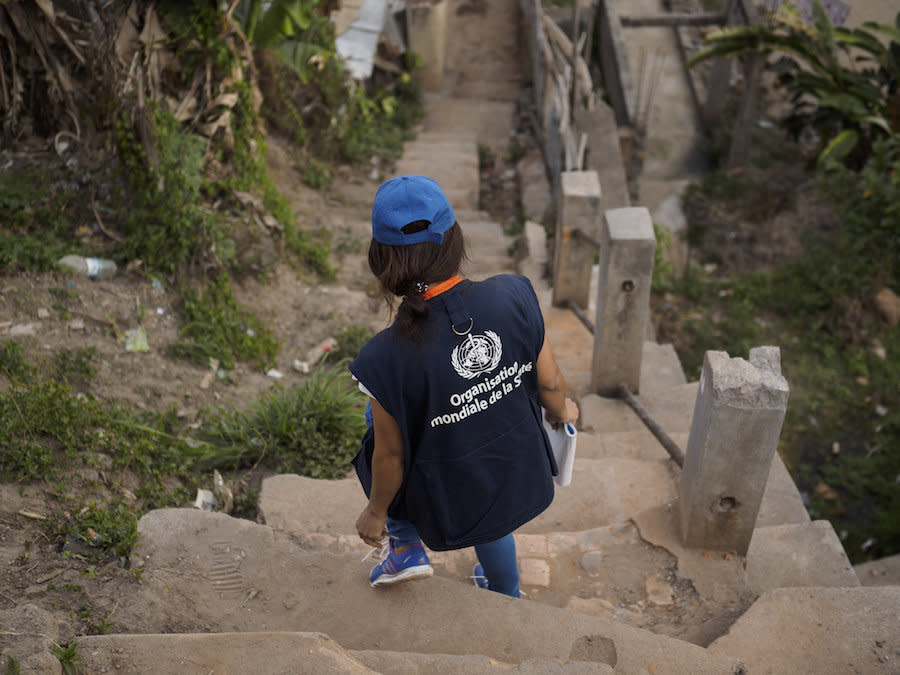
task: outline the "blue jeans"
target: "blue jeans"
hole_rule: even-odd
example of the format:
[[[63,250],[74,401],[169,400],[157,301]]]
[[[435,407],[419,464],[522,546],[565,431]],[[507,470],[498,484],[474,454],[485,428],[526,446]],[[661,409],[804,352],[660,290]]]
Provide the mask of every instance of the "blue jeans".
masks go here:
[[[514,597],[520,598],[519,579],[514,538],[511,533],[501,538],[491,542],[474,546],[476,555],[483,568],[485,576],[488,580],[490,590]],[[408,521],[387,518],[387,525],[388,531],[398,547],[422,542],[413,524]]]

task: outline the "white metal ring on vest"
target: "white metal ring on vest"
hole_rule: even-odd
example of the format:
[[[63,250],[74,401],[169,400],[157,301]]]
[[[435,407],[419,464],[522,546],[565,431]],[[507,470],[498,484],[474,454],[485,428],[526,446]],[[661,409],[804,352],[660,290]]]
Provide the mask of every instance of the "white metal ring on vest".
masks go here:
[[[470,317],[468,326],[466,330],[462,332],[457,331],[454,324],[451,324],[451,328],[455,334],[459,336],[463,336],[469,333],[472,329],[474,324],[474,320]]]

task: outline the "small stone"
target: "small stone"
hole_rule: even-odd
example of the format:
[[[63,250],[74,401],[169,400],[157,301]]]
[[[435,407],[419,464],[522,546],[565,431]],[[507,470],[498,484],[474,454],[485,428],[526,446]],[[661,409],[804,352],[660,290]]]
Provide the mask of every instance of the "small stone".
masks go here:
[[[13,325],[9,330],[9,335],[14,337],[19,336],[32,336],[37,334],[37,326],[34,324],[21,324],[17,325]]]
[[[68,322],[68,326],[69,330],[76,331],[85,331],[85,325],[83,319],[74,319]]]
[[[534,558],[522,558],[519,565],[520,571],[520,584],[527,586],[534,586],[549,587],[550,583],[550,567],[546,560]]]
[[[890,326],[896,326],[900,321],[900,298],[892,289],[885,287],[875,295],[875,303],[878,310]]]
[[[877,339],[873,339],[869,346],[870,351],[883,360],[886,360],[886,350],[883,344]]]
[[[648,601],[655,605],[665,606],[673,604],[673,596],[674,592],[672,586],[661,578],[659,574],[654,574],[647,578],[645,582],[645,587]]]
[[[602,552],[598,551],[589,551],[583,555],[581,562],[582,568],[589,573],[594,574],[600,572],[603,560]]]
[[[37,309],[37,315],[39,319],[46,319],[50,318],[50,312],[45,308],[42,307]]]

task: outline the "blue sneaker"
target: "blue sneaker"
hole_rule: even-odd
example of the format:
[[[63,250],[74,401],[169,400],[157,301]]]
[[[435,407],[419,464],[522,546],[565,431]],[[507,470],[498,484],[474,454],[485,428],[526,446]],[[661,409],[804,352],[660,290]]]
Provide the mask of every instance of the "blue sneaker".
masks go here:
[[[489,590],[489,583],[487,578],[484,574],[483,566],[478,562],[473,568],[473,572],[471,577],[478,588]]]
[[[369,576],[369,582],[372,587],[383,585],[388,585],[404,581],[430,577],[434,574],[433,569],[421,543],[412,544],[402,553],[397,553],[394,549],[394,542],[392,538],[382,549],[382,561],[373,567]]]

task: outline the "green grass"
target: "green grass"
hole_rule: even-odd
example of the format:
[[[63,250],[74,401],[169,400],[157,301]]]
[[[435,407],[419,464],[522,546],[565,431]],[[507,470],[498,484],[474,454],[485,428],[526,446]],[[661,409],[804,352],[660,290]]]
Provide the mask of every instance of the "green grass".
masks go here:
[[[151,509],[187,504],[197,486],[209,482],[212,469],[245,470],[259,465],[276,472],[296,472],[316,478],[339,478],[345,476],[364,429],[362,398],[350,380],[343,361],[322,366],[295,388],[274,387],[245,410],[234,407],[207,413],[200,429],[182,428],[174,411],[149,414],[75,393],[67,384],[38,379],[25,383],[1,374],[7,385],[0,393],[0,448],[0,481],[24,483],[40,482],[51,487],[52,500],[46,505],[50,516],[43,524],[45,535],[61,546],[68,541],[79,542],[93,559],[128,555],[136,540],[138,518]],[[234,481],[236,514],[253,515],[257,493]],[[81,467],[103,467],[110,485],[100,485],[82,477]],[[364,336],[358,329],[348,329],[343,338],[346,350],[357,349]],[[16,367],[37,373],[16,349]],[[136,476],[137,488],[125,477]]]
[[[315,478],[342,478],[350,468],[349,462],[359,449],[359,442],[364,430],[363,399],[351,382],[344,363],[320,365],[302,384],[291,387],[276,386],[265,392],[247,409],[219,409],[202,436],[211,446],[198,465],[207,470],[217,468],[233,470],[250,467],[260,462],[280,473],[295,472]]]

